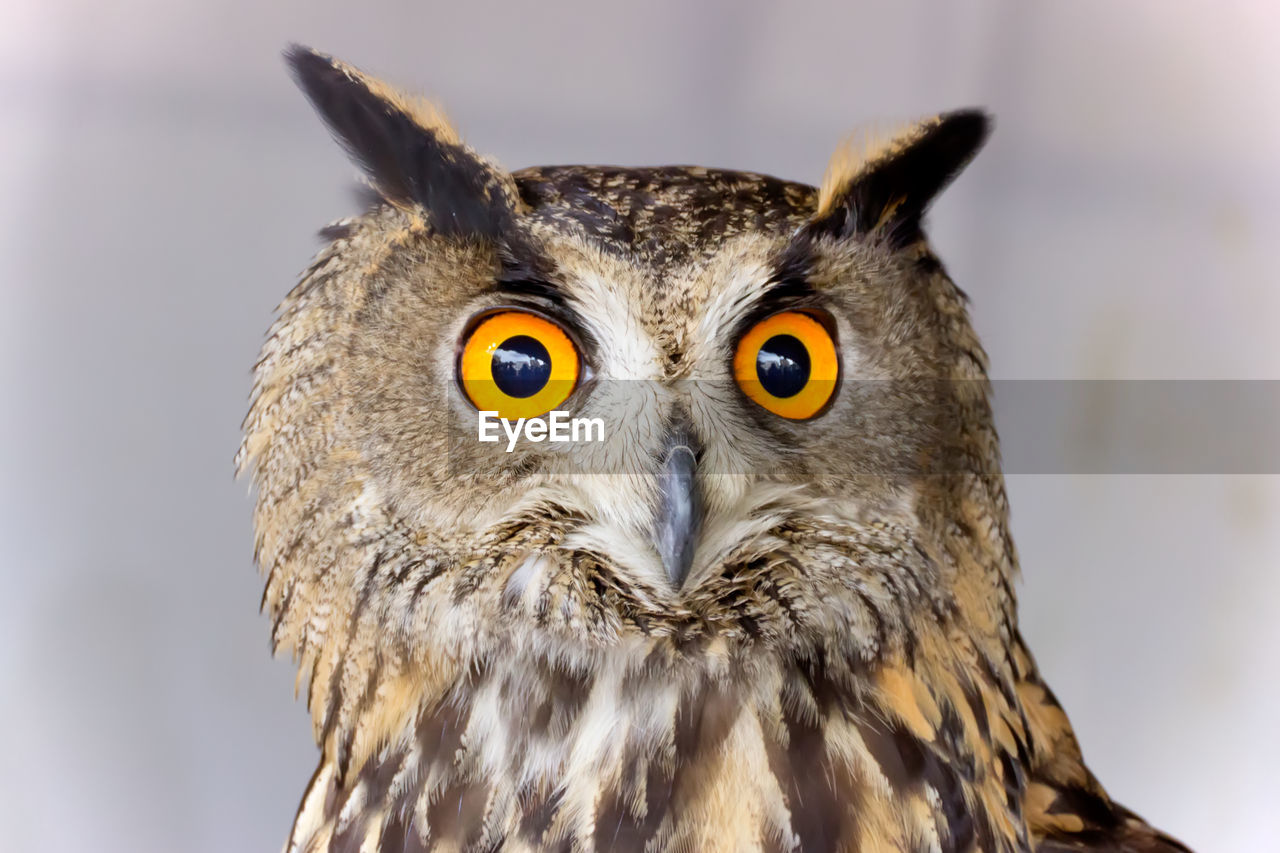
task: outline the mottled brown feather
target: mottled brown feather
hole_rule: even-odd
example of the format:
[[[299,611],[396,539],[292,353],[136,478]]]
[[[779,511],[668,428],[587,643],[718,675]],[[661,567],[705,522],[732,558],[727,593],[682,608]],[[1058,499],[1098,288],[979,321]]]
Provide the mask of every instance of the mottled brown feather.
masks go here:
[[[542,167],[511,173],[473,157],[438,116],[348,66],[323,58],[368,104],[447,147],[448,168],[483,175],[477,216],[440,227],[451,201],[404,196],[344,222],[282,305],[254,372],[254,395],[237,464],[257,487],[255,554],[267,578],[263,600],[275,648],[295,655],[322,756],[295,820],[288,851],[972,851],[1185,851],[1113,802],[1086,768],[1070,725],[1020,639],[1013,585],[1017,571],[983,353],[960,293],[918,231],[927,199],[968,160],[986,127],[974,114],[926,123],[854,166],[835,168],[821,190],[760,175],[700,168]],[[706,396],[681,411],[701,436],[704,457],[737,473],[703,480],[717,550],[677,589],[643,568],[654,559],[617,520],[648,506],[655,438],[633,424],[606,490],[591,475],[565,476],[540,449],[493,457],[456,437],[472,416],[452,374],[457,341],[470,316],[514,298],[560,313],[579,330],[589,359],[622,359],[652,387]],[[757,312],[791,306],[828,312],[849,372],[830,411],[807,425],[770,420],[722,379],[733,339]],[[846,192],[870,171],[895,181],[901,157],[941,157],[905,208],[878,184]],[[823,225],[853,201],[885,207],[845,212],[844,223],[893,223],[893,238]],[[590,388],[573,404],[591,407]]]

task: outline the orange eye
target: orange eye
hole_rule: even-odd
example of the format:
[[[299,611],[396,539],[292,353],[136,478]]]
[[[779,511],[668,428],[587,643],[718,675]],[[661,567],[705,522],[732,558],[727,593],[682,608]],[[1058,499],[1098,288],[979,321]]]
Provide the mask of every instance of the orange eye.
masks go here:
[[[811,315],[797,311],[784,311],[765,318],[749,329],[738,343],[733,362],[735,379],[749,398],[770,412],[788,419],[803,420],[817,415],[832,398],[839,376],[839,364],[834,341],[825,327]]]
[[[536,314],[519,310],[506,310],[484,317],[465,337],[457,368],[460,383],[471,402],[481,411],[497,411],[499,417],[511,420],[541,416],[564,402],[573,391],[578,381],[580,364],[577,348],[559,325]]]

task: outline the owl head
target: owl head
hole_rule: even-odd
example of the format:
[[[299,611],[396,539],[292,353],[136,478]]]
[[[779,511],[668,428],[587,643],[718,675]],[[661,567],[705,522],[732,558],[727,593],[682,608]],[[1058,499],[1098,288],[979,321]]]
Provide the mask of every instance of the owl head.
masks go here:
[[[257,557],[269,576],[265,598],[278,642],[301,656],[315,702],[342,691],[344,654],[461,660],[514,634],[564,656],[635,643],[658,644],[676,654],[765,646],[797,655],[814,643],[840,642],[846,654],[869,656],[908,640],[911,621],[961,607],[996,627],[1002,614],[989,590],[1006,584],[1012,561],[981,349],[967,320],[964,299],[926,243],[920,224],[928,205],[984,143],[989,120],[978,111],[953,112],[920,122],[887,140],[840,149],[819,188],[755,174],[704,168],[537,167],[510,172],[473,152],[437,110],[329,57],[299,47],[288,54],[297,81],[377,193],[369,211],[326,228],[327,245],[283,304],[262,353],[240,461],[257,483]]]

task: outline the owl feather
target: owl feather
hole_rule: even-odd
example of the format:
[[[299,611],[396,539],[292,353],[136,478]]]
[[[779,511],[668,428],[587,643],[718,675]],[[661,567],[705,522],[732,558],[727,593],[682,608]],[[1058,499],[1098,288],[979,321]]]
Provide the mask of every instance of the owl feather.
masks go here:
[[[267,578],[263,601],[274,647],[295,657],[321,755],[285,847],[291,853],[355,851],[1186,851],[1112,800],[1086,767],[1066,715],[1040,676],[1019,632],[1013,583],[1018,573],[982,349],[967,316],[966,301],[928,245],[920,223],[931,201],[983,145],[990,120],[972,109],[930,118],[858,156],[838,156],[821,189],[760,175],[703,168],[538,167],[509,173],[468,148],[440,112],[337,60],[300,47],[287,54],[297,81],[378,193],[370,210],[327,229],[328,243],[281,306],[254,373],[254,395],[237,464],[256,485],[256,557]],[[510,453],[476,442],[476,413],[458,355],[494,311],[533,316],[562,330],[582,369],[564,408],[613,418],[608,441],[568,450],[529,442]],[[821,409],[806,417],[778,417],[734,375],[735,351],[759,323],[789,313],[809,318],[841,371]]]

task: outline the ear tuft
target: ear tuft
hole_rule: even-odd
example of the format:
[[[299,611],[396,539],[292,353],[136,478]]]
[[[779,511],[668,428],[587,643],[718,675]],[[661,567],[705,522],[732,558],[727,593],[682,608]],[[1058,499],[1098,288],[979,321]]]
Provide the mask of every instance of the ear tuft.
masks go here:
[[[817,217],[822,217],[830,213],[853,180],[865,172],[874,164],[887,159],[895,152],[902,150],[906,141],[919,134],[920,124],[907,122],[886,127],[880,126],[862,129],[853,133],[842,142],[830,158],[819,189]]]
[[[455,130],[436,107],[425,100],[409,97],[343,62],[300,45],[292,45],[284,53],[295,80],[351,157],[365,170],[382,196],[396,205],[423,207],[436,230],[446,235],[497,238],[504,232],[518,203],[511,175],[488,163],[463,144]]]
[[[962,110],[936,116],[889,137],[866,136],[846,143],[833,155],[819,193],[818,209],[807,230],[843,238],[858,235],[881,236],[893,247],[906,246],[920,237],[920,222],[930,203],[972,159],[988,137],[991,125],[988,115],[978,110]]]

